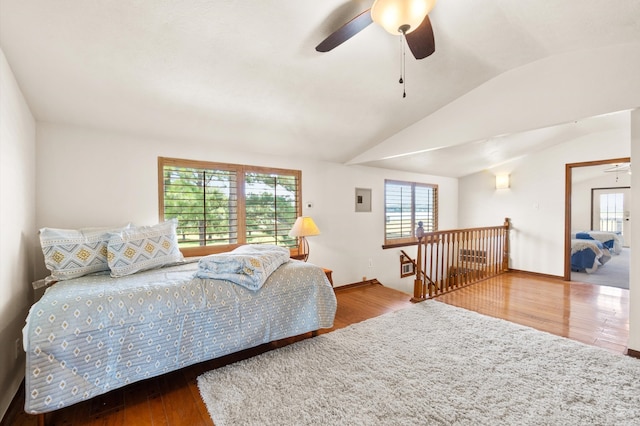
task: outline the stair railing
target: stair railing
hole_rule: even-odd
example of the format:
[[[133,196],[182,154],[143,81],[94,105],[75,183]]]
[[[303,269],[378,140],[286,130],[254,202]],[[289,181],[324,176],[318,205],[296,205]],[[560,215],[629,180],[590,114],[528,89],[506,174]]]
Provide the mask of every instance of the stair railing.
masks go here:
[[[509,251],[509,236],[510,222],[509,218],[505,218],[504,224],[500,226],[474,228],[429,232],[425,232],[419,227],[415,234],[418,240],[417,257],[415,262],[416,270],[416,277],[414,283],[414,294],[411,300],[417,302],[425,300],[503,273],[508,271]]]

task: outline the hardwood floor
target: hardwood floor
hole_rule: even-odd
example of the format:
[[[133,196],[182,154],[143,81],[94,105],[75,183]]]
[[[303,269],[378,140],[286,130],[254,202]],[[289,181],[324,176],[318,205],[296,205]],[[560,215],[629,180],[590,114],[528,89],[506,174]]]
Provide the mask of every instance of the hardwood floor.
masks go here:
[[[625,354],[628,335],[628,290],[570,282],[523,273],[512,272],[436,298],[436,300],[521,324]],[[209,370],[309,337],[307,335],[256,348],[221,359],[203,363],[123,388],[85,402],[46,415],[47,425],[213,425],[196,385],[197,376]],[[326,332],[412,305],[408,295],[380,285],[371,284],[357,287],[336,289],[338,308],[333,329],[321,331]],[[1,425],[36,425],[36,417],[27,415],[22,410],[24,394],[20,391]]]
[[[575,282],[568,282],[526,273],[512,272],[441,296],[437,300],[484,314],[524,325],[619,353],[626,353],[629,330],[629,290]]]

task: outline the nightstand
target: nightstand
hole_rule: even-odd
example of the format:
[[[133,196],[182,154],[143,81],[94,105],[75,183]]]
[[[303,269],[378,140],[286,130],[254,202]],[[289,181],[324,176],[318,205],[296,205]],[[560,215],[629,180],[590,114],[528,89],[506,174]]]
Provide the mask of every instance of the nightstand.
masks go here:
[[[324,268],[323,269],[323,270],[327,278],[333,287],[334,285],[332,278],[332,270]]]
[[[333,287],[334,285],[332,277],[332,270],[324,268],[322,268],[328,280],[332,286]],[[304,261],[305,255],[301,255],[297,254],[298,255],[291,255],[290,257],[293,259]]]

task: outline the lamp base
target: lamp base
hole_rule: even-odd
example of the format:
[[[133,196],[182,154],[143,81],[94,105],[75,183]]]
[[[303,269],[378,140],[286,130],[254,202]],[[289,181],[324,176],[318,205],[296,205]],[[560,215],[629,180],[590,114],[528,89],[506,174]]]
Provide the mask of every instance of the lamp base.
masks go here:
[[[301,260],[305,262],[307,262],[309,255],[309,247],[308,242],[304,236],[299,238],[301,239],[300,240],[298,246],[298,255],[294,258]]]

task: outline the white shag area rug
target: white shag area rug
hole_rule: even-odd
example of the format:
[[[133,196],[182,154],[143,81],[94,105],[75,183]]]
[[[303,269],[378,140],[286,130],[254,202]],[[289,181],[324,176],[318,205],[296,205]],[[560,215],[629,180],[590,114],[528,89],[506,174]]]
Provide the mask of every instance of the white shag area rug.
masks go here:
[[[239,425],[640,425],[640,360],[434,301],[426,301],[411,307],[287,346],[201,375],[197,385],[216,426]]]

